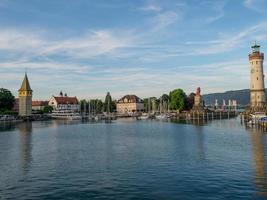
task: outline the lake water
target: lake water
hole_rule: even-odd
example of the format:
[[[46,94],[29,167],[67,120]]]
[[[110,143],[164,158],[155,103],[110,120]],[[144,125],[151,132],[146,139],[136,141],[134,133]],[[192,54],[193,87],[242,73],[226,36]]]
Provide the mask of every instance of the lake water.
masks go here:
[[[182,124],[169,122],[124,120],[111,123],[75,123],[55,121],[12,124],[0,124],[0,199],[126,199],[206,199],[267,199],[267,172],[266,168],[267,152],[267,135],[256,129],[247,129],[241,125],[238,119],[213,121],[205,125],[198,125]]]

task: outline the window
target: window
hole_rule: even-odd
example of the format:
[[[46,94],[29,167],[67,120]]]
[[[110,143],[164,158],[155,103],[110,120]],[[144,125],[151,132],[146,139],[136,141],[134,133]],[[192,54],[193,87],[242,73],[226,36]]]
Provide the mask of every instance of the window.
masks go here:
[[[258,81],[258,76],[257,79]]]

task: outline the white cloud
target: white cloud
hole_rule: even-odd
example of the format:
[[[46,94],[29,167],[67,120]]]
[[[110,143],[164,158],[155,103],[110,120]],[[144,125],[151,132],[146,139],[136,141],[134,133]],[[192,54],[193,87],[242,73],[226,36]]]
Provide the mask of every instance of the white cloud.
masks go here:
[[[162,9],[159,5],[153,4],[149,4],[145,6],[140,8],[139,9],[143,11],[153,11],[158,12],[162,10]]]

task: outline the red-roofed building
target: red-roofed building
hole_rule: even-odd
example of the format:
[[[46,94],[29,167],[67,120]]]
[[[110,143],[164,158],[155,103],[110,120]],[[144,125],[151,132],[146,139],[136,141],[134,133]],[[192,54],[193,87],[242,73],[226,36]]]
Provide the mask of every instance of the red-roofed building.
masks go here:
[[[48,105],[48,101],[39,101],[35,100],[37,101],[32,101],[32,110],[39,111],[44,109],[44,107]]]
[[[80,111],[80,107],[79,102],[77,98],[78,97],[71,97],[64,95],[66,96],[60,95],[62,96],[51,96],[53,97],[49,100],[48,105],[52,106],[54,108],[52,109],[61,110],[67,110]]]

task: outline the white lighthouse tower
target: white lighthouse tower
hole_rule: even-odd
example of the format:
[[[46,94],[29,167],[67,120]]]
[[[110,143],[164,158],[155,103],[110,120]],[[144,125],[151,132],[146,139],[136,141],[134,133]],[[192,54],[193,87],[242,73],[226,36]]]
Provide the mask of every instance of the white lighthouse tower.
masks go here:
[[[249,56],[250,68],[251,71],[250,76],[251,81],[250,90],[250,104],[251,108],[255,111],[259,111],[263,109],[266,103],[265,94],[264,75],[263,68],[264,54],[260,52],[260,46],[255,43],[256,44],[251,47],[252,48],[252,52]]]

